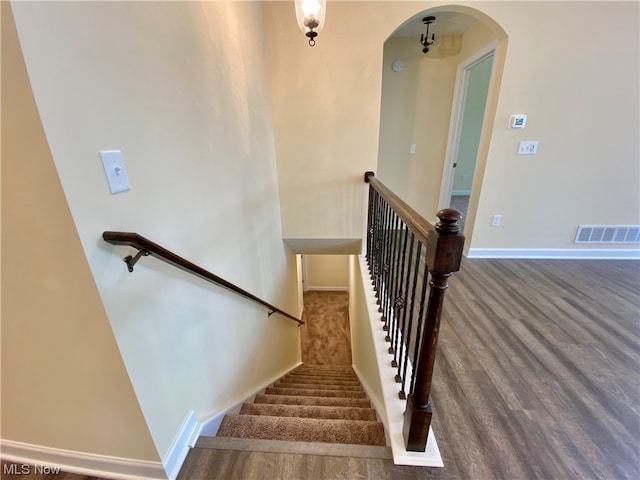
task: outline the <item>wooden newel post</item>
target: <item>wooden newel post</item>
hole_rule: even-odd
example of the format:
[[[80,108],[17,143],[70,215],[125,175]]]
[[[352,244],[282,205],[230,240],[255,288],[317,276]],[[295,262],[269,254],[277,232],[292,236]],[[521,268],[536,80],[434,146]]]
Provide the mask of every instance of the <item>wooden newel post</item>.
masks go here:
[[[448,279],[452,274],[460,269],[464,241],[458,223],[461,217],[459,212],[453,209],[443,209],[436,214],[440,220],[429,234],[426,255],[426,259],[431,277],[424,327],[416,369],[416,381],[414,391],[408,395],[404,419],[403,434],[407,451],[425,452],[432,414],[429,396],[436,354],[437,341],[444,298],[448,284]]]

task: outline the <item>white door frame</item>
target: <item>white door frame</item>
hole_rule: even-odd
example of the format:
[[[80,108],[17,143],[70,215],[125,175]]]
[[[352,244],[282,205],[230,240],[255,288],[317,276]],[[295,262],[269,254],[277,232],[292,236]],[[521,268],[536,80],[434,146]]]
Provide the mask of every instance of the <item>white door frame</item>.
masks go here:
[[[445,208],[449,207],[455,177],[453,165],[457,157],[459,146],[462,127],[467,90],[470,70],[479,63],[491,56],[495,56],[495,52],[498,42],[494,41],[474,54],[458,65],[454,90],[454,96],[450,121],[448,138],[443,169],[442,181],[440,190],[439,205],[439,209]],[[473,195],[475,184],[477,168],[474,172],[471,190]],[[483,129],[486,122],[486,117],[483,121]],[[494,72],[492,67],[491,77],[493,78]],[[469,228],[472,225],[465,225]]]

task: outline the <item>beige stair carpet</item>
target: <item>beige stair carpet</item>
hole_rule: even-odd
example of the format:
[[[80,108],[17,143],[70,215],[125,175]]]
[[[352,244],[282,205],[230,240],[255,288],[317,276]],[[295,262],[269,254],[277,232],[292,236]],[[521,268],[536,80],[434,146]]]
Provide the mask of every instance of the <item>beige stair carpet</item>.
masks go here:
[[[351,367],[339,366],[311,366],[303,365],[281,379],[273,386],[266,389],[264,395],[258,395],[252,404],[245,404],[237,415],[226,415],[217,433],[217,437],[226,437],[348,444],[386,446],[384,429],[381,423],[376,420],[376,415]]]

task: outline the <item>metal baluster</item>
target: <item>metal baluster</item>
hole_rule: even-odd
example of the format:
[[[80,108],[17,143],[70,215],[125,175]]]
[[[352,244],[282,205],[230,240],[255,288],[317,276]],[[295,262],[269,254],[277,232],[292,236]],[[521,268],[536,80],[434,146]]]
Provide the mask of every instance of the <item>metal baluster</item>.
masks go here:
[[[414,392],[416,369],[417,361],[421,340],[422,329],[424,322],[424,313],[426,305],[426,294],[428,283],[429,268],[425,258],[424,265],[424,271],[422,281],[422,286],[420,306],[418,317],[418,321],[414,351],[412,363],[412,374],[409,392]]]
[[[390,206],[385,201],[386,212],[385,210],[384,233],[384,252],[380,267],[381,276],[382,303],[379,311],[383,313],[383,319],[384,323],[383,330],[387,330],[388,328],[389,317],[387,315],[387,308],[389,301],[389,279],[390,275],[389,266],[389,258],[391,254],[391,244],[390,240],[391,230],[391,224],[394,214],[394,213]]]
[[[369,268],[371,271],[372,259],[372,247],[374,227],[374,189],[369,186],[368,199],[367,222],[366,257]]]
[[[397,318],[395,304],[397,287],[399,280],[399,270],[398,266],[400,262],[402,244],[398,234],[401,222],[397,214],[393,232],[394,252],[393,259],[391,263],[393,271],[392,280],[389,291],[390,298],[389,305],[389,312],[390,324],[386,339],[388,342],[392,342],[394,332],[397,327]],[[393,343],[391,343],[388,350],[390,354],[394,354]]]
[[[393,360],[390,365],[394,368],[398,366],[398,342],[401,332],[400,318],[404,312],[404,304],[405,300],[402,294],[404,288],[406,276],[405,273],[405,266],[407,255],[407,240],[409,236],[408,233],[409,231],[404,223],[401,225],[402,231],[402,251],[399,277],[399,281],[394,292],[395,298],[394,302],[397,319],[393,338],[394,350]],[[396,374],[396,382],[400,383],[400,375]]]
[[[415,237],[412,232],[410,235],[405,234],[405,254],[406,252],[406,243],[408,242],[407,237],[411,239],[409,247],[408,257],[409,259],[406,263],[406,269],[404,269],[405,257],[403,257],[404,281],[403,285],[404,289],[402,293],[402,322],[396,340],[397,365],[398,369],[396,376],[396,382],[402,383],[403,379],[401,372],[402,359],[401,354],[403,349],[402,347],[404,343],[404,356],[406,356],[407,349],[406,340],[406,327],[408,310],[407,305],[409,297],[409,290],[411,282],[411,262],[410,260],[413,254]],[[400,342],[399,349],[398,346],[398,342]]]
[[[374,190],[375,202],[375,220],[372,257],[371,270],[370,272],[372,277],[373,288],[377,297],[380,286],[379,278],[380,270],[380,259],[383,245],[382,240],[382,221],[383,201],[379,194]]]
[[[402,380],[401,387],[399,394],[399,399],[406,399],[406,395],[405,388],[407,371],[410,352],[414,314],[415,301],[419,272],[421,252],[422,250],[422,242],[418,241],[417,249],[413,271],[413,281],[411,295],[411,304],[409,310],[408,319],[407,334],[405,344],[404,364],[401,376]],[[416,239],[413,236],[412,241]]]

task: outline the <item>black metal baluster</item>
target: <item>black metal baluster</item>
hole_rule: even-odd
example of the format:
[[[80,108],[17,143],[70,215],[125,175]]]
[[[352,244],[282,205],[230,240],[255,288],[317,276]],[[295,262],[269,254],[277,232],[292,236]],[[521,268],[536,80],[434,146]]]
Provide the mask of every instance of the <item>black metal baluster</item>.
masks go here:
[[[377,202],[377,222],[376,245],[374,246],[375,252],[375,265],[376,287],[380,289],[380,272],[381,262],[384,243],[383,244],[384,224],[384,220],[385,202],[378,192],[376,192]]]
[[[424,264],[424,272],[422,280],[422,286],[420,304],[416,337],[414,352],[412,363],[412,374],[409,392],[413,394],[415,383],[415,378],[418,355],[420,347],[422,331],[425,316],[424,316],[426,304],[426,293],[428,285],[429,268],[425,257]]]
[[[378,256],[377,269],[378,293],[379,304],[381,303],[384,294],[383,289],[383,277],[384,273],[383,269],[384,259],[386,255],[387,218],[390,208],[386,202],[381,198],[380,213],[380,247]]]
[[[369,187],[368,197],[367,224],[366,255],[367,263],[370,269],[372,264],[372,249],[374,226],[374,189],[371,187]]]
[[[409,250],[407,255],[406,268],[404,271],[404,276],[405,280],[403,284],[402,301],[402,320],[396,341],[397,364],[398,368],[396,376],[396,382],[403,383],[403,378],[401,374],[402,360],[402,355],[403,350],[405,358],[407,354],[406,334],[407,316],[408,312],[409,290],[411,283],[411,259],[413,255],[415,236],[410,231],[405,237],[405,244],[409,243]],[[403,266],[405,263],[405,259],[403,256]],[[407,237],[411,238],[409,242]]]
[[[382,298],[381,309],[378,310],[383,313],[383,318],[381,319],[384,323],[383,330],[388,330],[388,317],[386,312],[389,301],[389,294],[388,290],[389,286],[389,277],[390,273],[389,268],[389,259],[391,252],[391,244],[390,240],[391,230],[391,223],[395,214],[388,204],[385,203],[386,210],[385,215],[384,244],[385,248],[382,261],[380,266],[381,274],[381,290]]]
[[[393,269],[392,283],[389,291],[390,297],[390,304],[389,308],[390,322],[389,330],[387,336],[387,340],[391,343],[388,350],[390,354],[394,354],[393,343],[393,336],[397,327],[397,314],[395,304],[397,296],[397,290],[400,279],[399,265],[401,256],[402,242],[398,233],[402,223],[397,215],[393,236],[393,240],[395,245],[394,250],[394,254],[392,263]]]
[[[388,332],[384,339],[388,342],[390,341],[390,333],[392,329],[393,319],[392,303],[393,301],[393,286],[395,269],[394,260],[397,247],[397,243],[395,240],[395,223],[399,220],[394,211],[394,216],[390,225],[389,236],[388,243],[389,241],[389,257],[386,266],[388,274],[387,279],[388,280],[385,286],[387,294],[387,301],[385,311],[386,320],[384,329]]]
[[[401,316],[403,315],[405,298],[403,296],[403,292],[406,281],[405,268],[405,264],[407,248],[408,230],[406,225],[402,224],[402,245],[401,254],[399,260],[399,280],[394,293],[394,302],[396,323],[392,337],[394,346],[393,348],[394,358],[391,364],[394,368],[398,366],[398,343],[401,331]],[[396,374],[395,380],[399,383],[399,376]]]
[[[381,328],[387,333],[389,330],[391,322],[391,317],[389,314],[391,297],[389,291],[393,271],[392,267],[393,249],[393,223],[395,220],[395,212],[391,211],[392,214],[389,218],[389,228],[387,231],[387,246],[386,257],[384,266],[385,270],[385,280],[384,289],[387,300],[384,305],[384,326]],[[385,341],[388,337],[388,332],[385,338]]]
[[[401,376],[402,380],[401,387],[399,394],[399,399],[406,399],[406,394],[405,389],[408,364],[412,334],[414,314],[415,300],[419,273],[420,259],[422,247],[422,242],[418,241],[417,249],[413,271],[413,281],[411,293],[411,303],[409,308],[408,319],[407,333],[405,341],[405,347],[403,359],[404,363]],[[412,243],[415,239],[412,233]]]
[[[377,298],[380,286],[380,261],[383,245],[383,239],[382,235],[383,231],[383,201],[379,194],[375,191],[375,219],[372,262],[371,271],[373,287]]]

